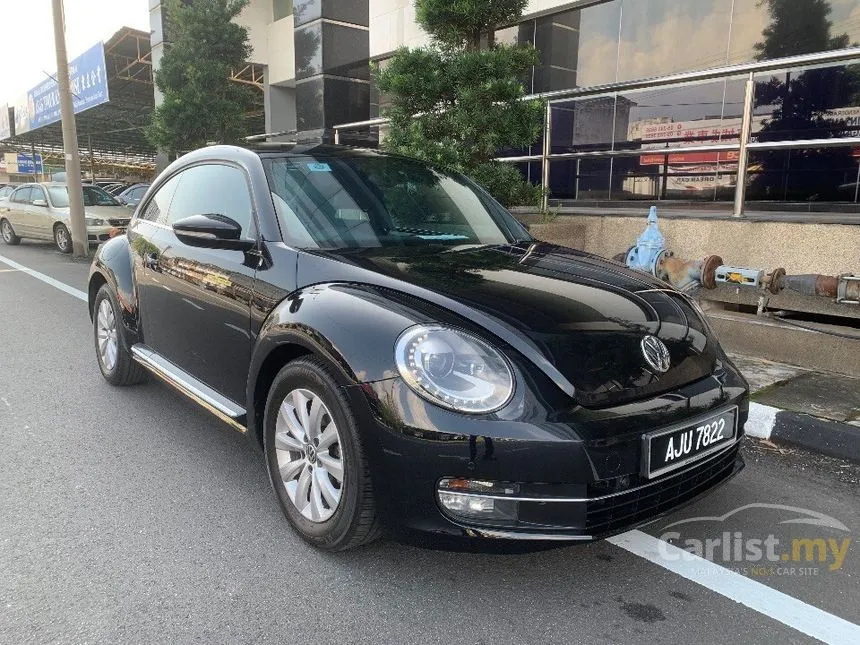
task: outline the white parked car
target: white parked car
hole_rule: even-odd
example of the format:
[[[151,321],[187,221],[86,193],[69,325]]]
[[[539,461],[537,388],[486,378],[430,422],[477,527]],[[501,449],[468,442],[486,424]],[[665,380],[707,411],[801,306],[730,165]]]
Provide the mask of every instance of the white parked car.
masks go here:
[[[70,212],[67,186],[62,183],[34,183],[19,186],[8,196],[0,199],[0,234],[6,244],[15,245],[23,238],[53,240],[62,253],[72,252],[72,240],[70,232]],[[130,219],[130,212],[112,196],[97,186],[83,185],[83,192],[88,243],[100,243],[125,232]]]

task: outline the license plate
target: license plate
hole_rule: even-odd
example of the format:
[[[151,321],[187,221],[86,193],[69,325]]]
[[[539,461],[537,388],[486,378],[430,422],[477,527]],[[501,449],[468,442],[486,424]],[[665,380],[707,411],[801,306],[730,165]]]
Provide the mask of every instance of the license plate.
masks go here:
[[[641,472],[643,476],[650,478],[658,476],[684,466],[720,450],[734,442],[737,435],[737,408],[735,407],[693,423],[688,423],[644,434],[642,438],[643,455]]]

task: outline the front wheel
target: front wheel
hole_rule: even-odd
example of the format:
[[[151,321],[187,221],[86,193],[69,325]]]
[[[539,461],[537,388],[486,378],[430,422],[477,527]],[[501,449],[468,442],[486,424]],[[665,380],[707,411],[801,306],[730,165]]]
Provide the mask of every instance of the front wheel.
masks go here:
[[[3,219],[0,223],[0,234],[7,245],[20,245],[21,239],[15,232],[8,220]]]
[[[94,337],[97,360],[104,378],[113,385],[122,386],[135,384],[145,380],[146,370],[133,359],[124,334],[124,329],[120,321],[120,310],[111,288],[106,283],[100,289],[94,302],[93,315]]]
[[[67,227],[63,224],[57,224],[54,229],[54,238],[56,246],[61,253],[71,253],[73,248],[71,236]]]
[[[359,438],[357,426],[348,401],[325,365],[317,359],[307,358],[288,363],[277,375],[269,392],[264,419],[264,434],[266,458],[271,481],[287,519],[304,539],[319,548],[331,551],[342,551],[372,541],[379,533],[370,475]]]

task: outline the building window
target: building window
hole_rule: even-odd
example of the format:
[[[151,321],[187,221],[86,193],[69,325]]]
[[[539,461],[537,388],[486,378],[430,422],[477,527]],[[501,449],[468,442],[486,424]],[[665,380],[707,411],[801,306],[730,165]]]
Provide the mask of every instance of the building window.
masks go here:
[[[293,0],[273,0],[273,15],[274,21],[277,21],[292,15],[293,13]]]

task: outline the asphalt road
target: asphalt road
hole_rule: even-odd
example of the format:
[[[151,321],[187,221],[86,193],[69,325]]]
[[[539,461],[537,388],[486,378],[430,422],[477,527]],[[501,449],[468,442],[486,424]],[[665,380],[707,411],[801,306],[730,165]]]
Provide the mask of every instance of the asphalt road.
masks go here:
[[[720,538],[724,532],[743,539],[775,535],[785,544],[798,537],[821,538],[843,550],[839,569],[833,560],[761,562],[712,554],[720,573],[735,567],[742,575],[718,575],[695,560],[680,575],[670,562],[675,551],[649,559],[632,547],[602,542],[581,546],[510,548],[494,542],[467,549],[390,538],[347,554],[329,555],[314,551],[291,532],[269,487],[261,456],[238,434],[157,381],[126,389],[113,388],[100,377],[93,353],[91,327],[83,301],[1,261],[6,258],[84,291],[88,266],[56,253],[48,245],[0,246],[0,643],[274,642],[279,643],[804,643],[823,633],[832,642],[860,642],[860,548],[852,541],[860,532],[860,467],[802,452],[783,452],[748,440],[746,471],[707,499],[614,542],[643,542],[672,530],[683,533],[674,541]],[[667,526],[685,518],[733,513],[728,517]]]

